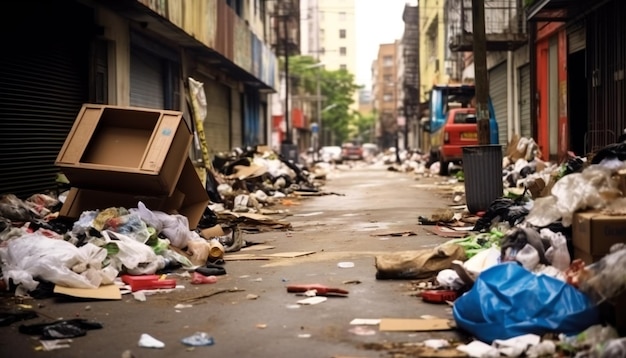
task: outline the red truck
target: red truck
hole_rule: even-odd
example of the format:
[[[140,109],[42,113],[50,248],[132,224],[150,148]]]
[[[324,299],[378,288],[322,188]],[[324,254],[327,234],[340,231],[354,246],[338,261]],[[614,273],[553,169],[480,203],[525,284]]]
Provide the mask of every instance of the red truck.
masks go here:
[[[449,110],[447,118],[442,130],[438,134],[441,136],[439,144],[441,142],[439,155],[441,168],[440,173],[447,175],[447,169],[450,162],[460,163],[462,159],[462,147],[465,146],[478,144],[476,115],[475,108],[469,108],[457,108]]]

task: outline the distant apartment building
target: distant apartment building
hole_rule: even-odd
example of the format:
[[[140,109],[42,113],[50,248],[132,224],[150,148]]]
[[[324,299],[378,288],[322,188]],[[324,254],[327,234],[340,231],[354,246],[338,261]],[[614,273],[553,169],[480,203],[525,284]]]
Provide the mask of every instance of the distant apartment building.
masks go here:
[[[356,30],[355,7],[356,0],[302,0],[300,4],[301,20],[301,48],[302,54],[311,56],[323,64],[327,70],[345,70],[351,73],[356,77],[357,71],[356,42]],[[355,94],[352,110],[358,110],[358,94]]]
[[[372,88],[373,108],[377,116],[377,136],[379,143],[383,148],[395,146],[395,141],[398,134],[398,124],[399,116],[398,107],[399,95],[398,70],[399,40],[393,43],[383,44],[379,46],[378,56],[372,65]]]

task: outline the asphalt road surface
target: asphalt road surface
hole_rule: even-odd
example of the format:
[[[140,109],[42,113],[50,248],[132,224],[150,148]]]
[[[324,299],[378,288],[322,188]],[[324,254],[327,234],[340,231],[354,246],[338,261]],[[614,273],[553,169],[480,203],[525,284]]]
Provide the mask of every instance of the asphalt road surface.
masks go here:
[[[37,351],[39,340],[18,332],[19,322],[0,329],[0,357],[11,357],[225,357],[393,357],[408,356],[400,346],[420,342],[426,339],[456,337],[456,332],[380,332],[377,326],[350,326],[352,319],[419,318],[424,315],[451,318],[450,306],[425,303],[415,295],[415,282],[404,280],[377,280],[374,259],[378,254],[433,247],[447,239],[430,234],[418,225],[418,215],[426,215],[450,202],[436,191],[415,187],[419,183],[434,183],[435,178],[416,180],[413,174],[388,171],[385,166],[340,166],[329,174],[324,190],[340,194],[306,198],[292,201],[297,204],[284,207],[290,214],[283,219],[292,223],[293,230],[244,234],[244,240],[275,247],[261,251],[245,251],[251,255],[302,252],[314,252],[306,256],[257,260],[226,260],[226,273],[215,284],[191,285],[188,278],[177,278],[186,289],[149,296],[143,303],[126,294],[120,301],[80,301],[56,298],[23,301],[40,312],[40,318],[23,322],[29,324],[59,318],[84,318],[102,323],[103,329],[88,331],[86,336],[73,339],[68,348],[46,352]],[[306,297],[287,292],[286,285],[317,283],[349,290],[347,297],[330,297],[327,301],[314,305],[300,305],[296,302]],[[214,339],[214,345],[192,348],[181,343],[182,338],[204,331]],[[137,341],[144,332],[165,343],[162,349],[140,348]],[[413,231],[416,235],[395,237],[387,234]],[[4,305],[16,304],[12,297],[5,297]],[[242,252],[227,254],[227,258]],[[186,308],[174,308],[181,303]]]

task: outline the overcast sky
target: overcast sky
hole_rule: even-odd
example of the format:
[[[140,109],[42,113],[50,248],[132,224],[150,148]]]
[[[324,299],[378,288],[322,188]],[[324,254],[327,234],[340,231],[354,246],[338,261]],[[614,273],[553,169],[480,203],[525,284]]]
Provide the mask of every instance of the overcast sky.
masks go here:
[[[404,7],[408,0],[355,0],[356,6],[357,56],[357,73],[356,75],[358,84],[367,85],[366,89],[370,89],[371,83],[371,64],[376,58],[378,51],[379,44],[386,43],[391,43],[395,40],[401,38],[403,32],[404,26],[402,19],[402,14]]]

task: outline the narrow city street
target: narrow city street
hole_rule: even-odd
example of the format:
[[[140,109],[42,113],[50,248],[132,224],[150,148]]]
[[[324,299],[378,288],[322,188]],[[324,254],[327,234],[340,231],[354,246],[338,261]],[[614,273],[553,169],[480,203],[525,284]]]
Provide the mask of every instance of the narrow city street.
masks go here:
[[[0,357],[46,356],[51,357],[261,357],[400,357],[392,352],[393,343],[417,343],[430,338],[456,338],[458,333],[452,330],[436,332],[381,332],[376,325],[360,326],[349,324],[353,319],[418,318],[427,315],[452,319],[450,307],[445,304],[428,304],[415,295],[415,283],[408,280],[376,280],[375,256],[380,254],[433,247],[447,239],[430,234],[418,225],[418,216],[427,214],[452,202],[436,191],[419,188],[417,184],[433,183],[439,178],[424,178],[417,180],[414,174],[388,171],[386,166],[360,164],[352,167],[339,166],[328,175],[324,191],[337,194],[295,199],[285,219],[293,224],[293,230],[243,234],[245,241],[274,247],[261,252],[265,255],[277,253],[311,253],[295,257],[238,260],[233,258],[244,252],[227,253],[225,267],[228,274],[219,277],[216,284],[191,285],[188,278],[177,278],[184,289],[148,296],[145,302],[136,301],[131,295],[124,295],[121,301],[92,301],[61,299],[26,300],[23,304],[32,305],[41,316],[35,320],[48,321],[58,318],[82,318],[102,323],[102,329],[88,331],[86,336],[74,339],[69,348],[44,353],[36,351],[39,341],[17,331],[21,323],[37,323],[31,320],[4,327],[0,336]],[[287,292],[286,285],[314,283],[345,289],[350,293],[345,297],[330,297],[324,302],[313,305],[300,305],[296,302],[306,297]],[[214,338],[214,345],[190,349],[180,341],[196,332],[205,332]],[[144,332],[166,344],[162,349],[139,348],[137,342]],[[413,231],[416,236],[393,236],[387,234]],[[258,254],[262,251],[246,251],[246,254]]]

